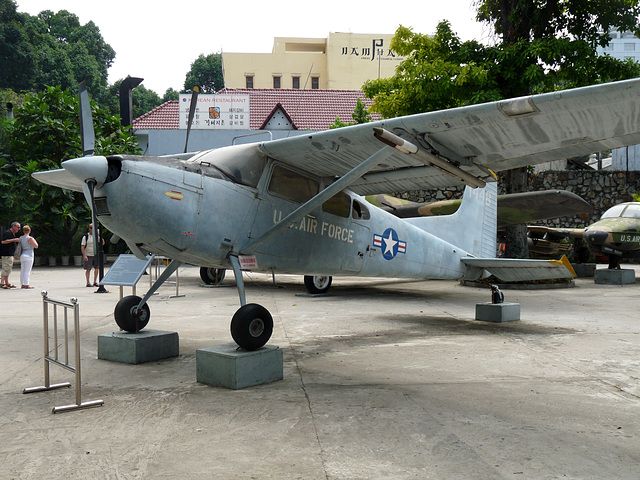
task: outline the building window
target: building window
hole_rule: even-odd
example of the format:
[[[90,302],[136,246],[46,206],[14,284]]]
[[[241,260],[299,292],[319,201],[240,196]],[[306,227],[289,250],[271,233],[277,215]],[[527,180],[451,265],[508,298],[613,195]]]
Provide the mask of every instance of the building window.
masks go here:
[[[276,89],[280,89],[281,87],[281,77],[279,76],[274,76],[273,79],[273,88]]]
[[[311,88],[314,89],[319,89],[319,77],[311,77]]]
[[[624,43],[624,51],[635,51],[635,44],[633,43]]]
[[[298,76],[293,76],[292,79],[292,88],[295,89],[300,89],[300,77]]]
[[[245,81],[246,87],[247,89],[251,89],[254,88],[254,81],[253,83],[254,77],[252,76],[245,76]]]

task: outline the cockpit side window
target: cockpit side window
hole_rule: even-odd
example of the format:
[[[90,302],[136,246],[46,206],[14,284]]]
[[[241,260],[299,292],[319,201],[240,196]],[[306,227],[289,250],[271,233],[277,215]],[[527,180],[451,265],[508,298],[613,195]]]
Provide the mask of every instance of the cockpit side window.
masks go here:
[[[316,195],[319,190],[319,186],[318,182],[279,165],[275,165],[272,174],[268,187],[268,191],[272,194],[290,200],[300,203],[304,203]]]
[[[368,208],[357,200],[353,200],[352,218],[355,219],[366,220],[370,219],[370,213]]]

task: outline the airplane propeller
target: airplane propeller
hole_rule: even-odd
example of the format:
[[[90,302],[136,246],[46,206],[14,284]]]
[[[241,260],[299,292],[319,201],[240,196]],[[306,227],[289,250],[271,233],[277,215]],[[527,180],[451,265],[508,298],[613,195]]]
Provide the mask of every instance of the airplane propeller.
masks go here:
[[[105,182],[108,172],[108,163],[105,157],[93,155],[95,148],[95,134],[89,97],[85,81],[79,83],[79,105],[81,141],[83,153],[83,157],[62,162],[63,168],[75,176],[84,180],[88,188],[89,193],[92,218],[92,223],[94,227],[93,244],[93,251],[99,255],[99,277],[101,281],[104,273],[102,245],[99,239],[101,232],[98,227],[94,193],[96,186],[101,185]],[[100,284],[96,293],[107,293],[105,287]]]
[[[197,99],[199,92],[199,86],[194,86],[193,88],[190,106],[188,118],[188,121],[185,144],[184,153],[188,153],[188,145],[190,132],[197,105]]]

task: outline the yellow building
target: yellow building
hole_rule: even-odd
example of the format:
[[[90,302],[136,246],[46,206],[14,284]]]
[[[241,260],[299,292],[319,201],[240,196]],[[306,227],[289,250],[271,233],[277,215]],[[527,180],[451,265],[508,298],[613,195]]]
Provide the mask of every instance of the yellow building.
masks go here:
[[[304,38],[276,37],[271,54],[251,53],[222,53],[225,84],[226,88],[271,88],[294,89],[360,90],[365,81],[393,76],[396,67],[403,58],[395,54],[389,47],[393,34],[370,34],[330,33],[327,38]]]

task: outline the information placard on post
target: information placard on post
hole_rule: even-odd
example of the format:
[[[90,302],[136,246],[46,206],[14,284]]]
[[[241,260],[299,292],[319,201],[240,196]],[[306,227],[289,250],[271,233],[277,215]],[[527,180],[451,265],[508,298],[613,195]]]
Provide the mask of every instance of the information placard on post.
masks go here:
[[[154,259],[155,255],[147,256],[146,260],[141,260],[132,254],[120,254],[100,283],[106,285],[129,286],[134,287]]]

